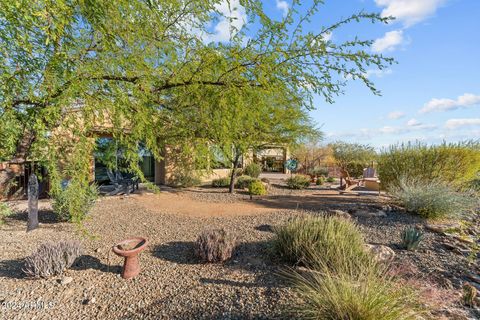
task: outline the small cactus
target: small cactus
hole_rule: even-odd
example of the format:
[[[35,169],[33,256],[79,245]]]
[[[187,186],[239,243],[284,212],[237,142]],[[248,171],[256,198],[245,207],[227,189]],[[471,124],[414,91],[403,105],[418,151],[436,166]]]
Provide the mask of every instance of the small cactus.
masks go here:
[[[468,283],[465,283],[463,286],[463,301],[464,305],[471,307],[474,307],[475,305],[475,301],[477,294],[477,289],[472,285]]]
[[[404,247],[408,250],[413,251],[417,249],[420,243],[423,239],[423,235],[421,231],[415,228],[408,228],[406,229],[405,229],[402,235],[402,242]]]
[[[82,249],[80,243],[77,241],[61,241],[56,243],[49,242],[41,244],[35,252],[25,259],[23,271],[27,276],[37,278],[45,278],[61,274],[74,263],[75,259],[82,254]]]
[[[208,231],[203,231],[198,238],[196,242],[195,253],[202,261],[207,262],[223,262],[229,259],[232,255],[233,250],[235,246],[235,239],[230,235],[223,229],[218,229],[214,230]]]

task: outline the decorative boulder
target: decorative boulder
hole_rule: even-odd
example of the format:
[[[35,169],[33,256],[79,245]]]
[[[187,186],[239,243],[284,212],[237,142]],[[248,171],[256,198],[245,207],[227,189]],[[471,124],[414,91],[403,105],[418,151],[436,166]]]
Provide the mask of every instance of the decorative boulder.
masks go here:
[[[371,253],[377,261],[383,263],[387,263],[391,262],[394,258],[395,257],[395,253],[390,247],[383,245],[366,244],[366,247],[367,251]]]

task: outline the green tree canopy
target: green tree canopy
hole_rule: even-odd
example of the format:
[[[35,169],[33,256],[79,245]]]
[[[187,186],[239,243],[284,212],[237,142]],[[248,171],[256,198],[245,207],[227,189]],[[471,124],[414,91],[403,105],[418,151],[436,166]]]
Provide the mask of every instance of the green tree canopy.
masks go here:
[[[191,146],[192,139],[210,139],[224,145],[237,140],[234,134],[225,136],[229,121],[237,121],[248,114],[245,125],[261,131],[267,120],[270,129],[275,128],[277,120],[289,113],[297,113],[302,122],[306,111],[312,107],[312,94],[320,94],[330,103],[342,90],[348,80],[359,80],[374,92],[378,93],[366,75],[366,67],[386,68],[393,60],[364,50],[373,43],[356,38],[338,44],[331,41],[325,36],[346,24],[358,21],[389,22],[377,14],[359,13],[313,32],[303,31],[307,23],[316,17],[323,1],[314,0],[310,8],[298,10],[302,1],[294,0],[289,14],[280,21],[272,20],[264,11],[260,0],[240,0],[250,22],[255,21],[260,26],[253,31],[245,27],[236,31],[232,22],[231,39],[227,42],[208,42],[202,35],[209,34],[211,22],[220,17],[219,0],[188,1],[180,0],[59,0],[20,1],[0,0],[0,138],[0,158],[22,162],[28,157],[44,162],[49,168],[54,185],[64,176],[87,183],[89,158],[95,146],[91,139],[105,129],[124,147],[124,160],[130,163],[131,170],[141,175],[138,165],[138,145],[141,140],[158,159],[165,144]],[[202,125],[190,127],[184,121],[198,111]],[[4,169],[0,177],[2,186],[11,175]],[[279,137],[288,139],[288,126],[284,126]],[[213,118],[201,113],[202,107],[214,113]],[[221,112],[227,105],[236,111]]]

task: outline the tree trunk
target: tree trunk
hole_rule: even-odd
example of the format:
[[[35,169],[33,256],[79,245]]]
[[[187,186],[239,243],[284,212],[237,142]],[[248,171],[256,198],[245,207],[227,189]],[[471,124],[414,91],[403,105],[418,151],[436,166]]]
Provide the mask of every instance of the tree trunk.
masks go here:
[[[0,199],[4,197],[7,197],[9,192],[9,187],[12,180],[15,176],[15,173],[8,167],[3,170],[0,171]]]
[[[18,142],[15,153],[12,159],[6,162],[10,164],[24,165],[29,153],[30,148],[36,137],[34,133],[29,131],[26,131]],[[0,197],[8,195],[9,191],[12,182],[12,180],[19,174],[7,166],[6,168],[0,171]]]
[[[240,156],[236,155],[234,161],[233,166],[230,177],[229,192],[230,194],[234,193],[235,174],[235,172],[237,168]]]
[[[37,228],[39,224],[38,219],[38,203],[39,187],[38,180],[35,174],[32,173],[29,178],[28,185],[28,215],[27,232],[33,230]]]

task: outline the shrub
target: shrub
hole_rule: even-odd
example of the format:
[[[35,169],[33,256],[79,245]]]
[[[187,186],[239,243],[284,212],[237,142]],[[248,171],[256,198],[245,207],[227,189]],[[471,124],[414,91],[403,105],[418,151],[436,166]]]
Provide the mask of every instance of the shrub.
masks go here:
[[[4,218],[8,217],[8,216],[12,215],[12,211],[10,207],[5,203],[4,202],[0,202],[0,225],[4,224]]]
[[[303,175],[294,175],[296,176],[289,177],[286,182],[288,187],[291,189],[303,189],[310,186],[310,177]]]
[[[353,263],[358,266],[369,260],[370,256],[365,250],[363,237],[357,226],[352,222],[344,218],[332,216],[302,216],[293,219],[287,224],[274,229],[275,236],[272,246],[273,252],[282,260],[291,264],[300,264],[309,266],[316,262],[315,257],[320,257],[325,265],[333,269],[342,269],[345,265]]]
[[[322,176],[318,176],[320,177],[317,177],[316,181],[316,185],[323,185],[325,181],[325,178]]]
[[[400,185],[400,178],[415,179],[419,181],[439,181],[451,184],[456,188],[463,186],[475,178],[479,170],[480,156],[480,143],[467,142],[452,144],[444,143],[440,145],[435,145],[429,146],[418,142],[414,143],[392,145],[387,149],[383,149],[378,159],[378,173],[383,185],[388,189],[395,188]]]
[[[262,166],[256,163],[250,163],[245,167],[243,172],[244,174],[257,179],[262,171]]]
[[[335,180],[335,178],[331,177],[327,177],[326,180],[326,182],[333,183]]]
[[[477,204],[477,202],[473,196],[465,193],[457,192],[451,187],[442,182],[436,181],[421,181],[413,179],[401,178],[398,187],[392,188],[390,192],[397,202],[405,208],[407,212],[415,213],[425,218],[433,219],[452,218],[457,218],[468,211],[474,209]]]
[[[365,265],[360,269],[354,265],[350,266],[351,269],[340,272],[331,270],[322,263],[323,256],[319,255],[315,257],[319,261],[317,269],[300,272],[292,269],[284,273],[303,303],[292,305],[293,314],[292,318],[315,319],[328,319],[395,320],[417,319],[416,314],[416,298],[407,287],[399,285],[374,263]]]
[[[317,177],[322,176],[328,176],[328,168],[322,167],[314,167],[316,168],[312,169],[310,173],[315,176]]]
[[[230,184],[230,178],[228,177],[222,177],[224,178],[220,178],[212,180],[212,186],[215,187],[228,187]]]
[[[171,185],[172,185],[176,187],[185,187],[183,188],[197,186],[201,184],[201,179],[194,175],[187,173],[185,173],[181,172],[183,173],[176,173],[171,179]]]
[[[357,177],[362,176],[364,168],[368,166],[376,157],[376,153],[373,147],[356,143],[349,143],[339,141],[341,142],[336,142],[330,145],[331,146],[336,165],[346,172],[352,177]]]
[[[408,228],[406,229],[405,229],[402,235],[402,242],[403,246],[405,249],[413,251],[417,249],[420,243],[423,239],[423,235],[421,231],[415,228]]]
[[[243,189],[248,188],[251,183],[257,179],[251,177],[246,175],[241,175],[243,176],[238,177],[235,184],[235,187],[239,189]]]
[[[216,229],[209,231],[203,231],[198,238],[196,242],[195,249],[195,253],[200,260],[206,262],[223,262],[227,260],[231,257],[233,250],[235,246],[235,239],[223,229]]]
[[[267,194],[267,190],[265,186],[262,182],[258,180],[254,180],[249,184],[248,189],[250,195],[263,195]]]
[[[66,185],[66,187],[55,192],[52,196],[53,199],[52,204],[53,210],[61,221],[82,222],[93,206],[98,196],[98,190],[96,185],[94,184],[84,187],[74,181]]]
[[[55,243],[42,243],[33,254],[25,259],[23,271],[27,276],[38,278],[41,277],[45,278],[62,274],[64,270],[70,267],[74,263],[75,259],[82,254],[82,249],[80,243],[76,241],[62,241]]]

